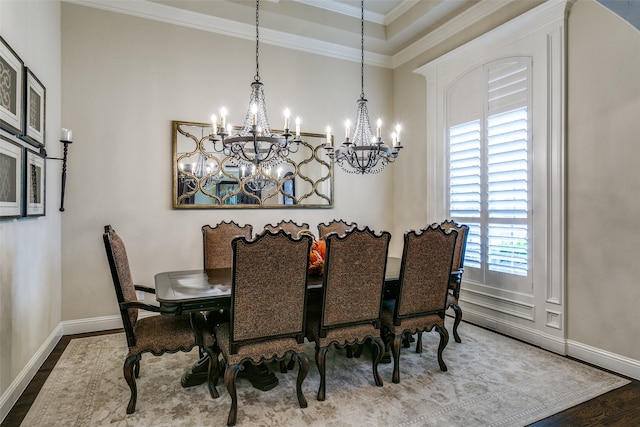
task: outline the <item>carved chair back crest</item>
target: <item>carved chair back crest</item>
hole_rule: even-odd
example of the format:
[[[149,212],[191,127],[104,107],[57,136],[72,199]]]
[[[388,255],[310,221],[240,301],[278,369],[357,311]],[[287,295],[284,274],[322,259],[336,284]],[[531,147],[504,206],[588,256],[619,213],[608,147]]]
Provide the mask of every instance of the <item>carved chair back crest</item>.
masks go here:
[[[282,230],[276,233],[266,230],[251,241],[242,236],[232,240],[233,258],[233,275],[231,299],[231,352],[235,355],[239,344],[295,335],[299,343],[303,343],[304,335],[308,261],[313,238],[307,234],[296,238]]]
[[[292,220],[287,221],[283,220],[275,225],[269,224],[264,227],[264,229],[274,232],[278,232],[279,230],[283,230],[288,233],[292,235],[293,237],[297,237],[299,232],[303,230],[309,230],[309,224],[306,223],[298,224]]]
[[[363,229],[354,229],[341,236],[332,232],[326,238],[326,254],[323,284],[323,290],[324,294],[320,330],[320,336],[326,336],[326,330],[331,328],[368,323],[374,323],[378,328],[384,285],[388,247],[391,236],[389,232],[383,232],[379,235],[367,227]]]
[[[327,224],[323,223],[318,224],[318,235],[320,239],[323,239],[327,234],[332,233],[336,233],[341,236],[354,229],[358,227],[356,223],[348,223],[341,219],[339,220],[333,220]]]

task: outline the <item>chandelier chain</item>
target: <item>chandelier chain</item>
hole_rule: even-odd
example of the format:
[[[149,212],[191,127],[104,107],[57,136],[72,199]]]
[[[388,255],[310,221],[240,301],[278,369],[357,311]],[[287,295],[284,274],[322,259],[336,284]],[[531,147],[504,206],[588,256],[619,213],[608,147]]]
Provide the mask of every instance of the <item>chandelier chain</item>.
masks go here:
[[[256,82],[260,82],[259,69],[259,0],[256,0],[256,74],[254,78]]]
[[[361,0],[361,99],[365,99],[364,90],[364,0]]]

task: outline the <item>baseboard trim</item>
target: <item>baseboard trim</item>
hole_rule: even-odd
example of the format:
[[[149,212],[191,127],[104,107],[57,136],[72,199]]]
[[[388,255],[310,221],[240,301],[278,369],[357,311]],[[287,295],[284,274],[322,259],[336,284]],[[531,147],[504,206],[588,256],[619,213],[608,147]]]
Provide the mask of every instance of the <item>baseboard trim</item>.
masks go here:
[[[106,316],[91,318],[80,319],[69,321],[64,321],[61,323],[64,335],[70,335],[114,329],[118,329],[123,327],[122,320],[118,314],[113,316]]]
[[[636,360],[578,342],[549,335],[517,324],[494,318],[469,310],[463,310],[463,320],[486,328],[489,322],[496,326],[488,329],[504,334],[562,355],[566,355],[607,370],[635,379],[640,381],[640,360]],[[462,324],[459,331],[464,341]]]
[[[61,323],[63,331],[63,335],[71,335],[85,333],[96,332],[114,329],[119,329],[123,328],[122,320],[120,315],[114,315],[112,316],[106,316],[91,318],[79,319],[71,321],[64,321]],[[138,318],[143,318],[158,315],[158,313],[145,311],[140,310]]]
[[[566,339],[555,336],[512,322],[487,316],[472,310],[463,308],[463,319],[482,327],[488,328],[512,337],[543,348],[562,355],[566,355]]]
[[[0,397],[0,422],[2,422],[36,374],[53,350],[63,335],[63,331],[62,324],[59,324],[51,333],[11,384],[4,393]]]
[[[640,361],[622,356],[575,341],[567,340],[568,355],[575,358],[626,376],[640,381]]]

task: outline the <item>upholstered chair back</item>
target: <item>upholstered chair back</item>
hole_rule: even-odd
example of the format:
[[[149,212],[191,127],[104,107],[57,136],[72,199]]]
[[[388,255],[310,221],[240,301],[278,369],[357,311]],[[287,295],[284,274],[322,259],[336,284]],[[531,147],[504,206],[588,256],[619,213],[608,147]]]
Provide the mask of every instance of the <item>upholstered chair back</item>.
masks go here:
[[[339,220],[331,220],[328,224],[322,223],[318,224],[318,237],[323,240],[325,236],[330,233],[336,233],[341,236],[354,229],[358,227],[356,223],[348,223],[341,219]]]
[[[456,240],[456,244],[454,253],[454,257],[452,266],[452,270],[461,270],[464,266],[464,260],[469,226],[465,224],[459,224],[451,220],[446,220],[441,223],[442,228],[447,232],[452,229],[458,231],[458,236]]]
[[[323,290],[324,294],[320,332],[321,337],[325,336],[326,329],[368,323],[374,323],[378,328],[384,284],[387,254],[391,233],[383,232],[379,235],[367,227],[363,229],[354,229],[341,236],[337,234],[328,234],[326,240],[326,253]]]
[[[288,233],[292,235],[293,237],[297,237],[300,231],[309,230],[309,224],[305,223],[301,224],[298,224],[292,220],[285,221],[283,220],[275,225],[269,224],[264,227],[265,230],[269,230],[275,233],[279,231],[279,230],[283,230]]]
[[[238,344],[295,335],[299,344],[303,342],[304,336],[307,281],[307,273],[312,237],[306,234],[296,238],[282,230],[276,233],[266,230],[253,240],[248,240],[243,237],[236,238],[232,241],[233,257],[233,271],[231,311],[231,354],[236,354]]]
[[[405,233],[399,292],[394,318],[394,324],[401,325],[401,318],[406,318],[425,315],[431,313],[439,313],[443,316],[446,305],[448,286],[456,241],[458,234],[456,230],[451,230],[447,233],[440,225],[434,226],[432,225],[420,231],[410,231]]]
[[[232,258],[231,241],[235,238],[241,236],[251,240],[253,227],[248,225],[241,226],[233,221],[229,222],[222,222],[214,226],[206,225],[202,227],[204,256],[204,269],[221,268],[231,268],[232,264]]]
[[[132,276],[125,246],[123,241],[113,228],[109,225],[104,227],[103,238],[112,276],[118,303],[137,301],[134,282]],[[125,331],[129,345],[135,345],[135,338],[133,335],[133,330],[138,318],[138,308],[120,309],[120,310]]]

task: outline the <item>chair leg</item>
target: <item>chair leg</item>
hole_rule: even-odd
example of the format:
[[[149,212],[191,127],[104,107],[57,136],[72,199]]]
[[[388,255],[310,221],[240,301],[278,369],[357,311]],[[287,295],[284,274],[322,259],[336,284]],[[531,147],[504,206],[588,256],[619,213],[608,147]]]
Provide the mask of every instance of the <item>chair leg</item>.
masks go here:
[[[391,340],[391,347],[394,363],[393,373],[392,378],[393,383],[400,383],[399,371],[399,367],[400,349],[402,334],[398,335],[394,335]]]
[[[325,363],[326,359],[326,354],[328,350],[328,347],[318,348],[320,347],[316,346],[316,361],[320,376],[320,381],[319,388],[317,394],[317,401],[324,401],[326,393],[326,384],[325,379],[326,367]]]
[[[208,387],[211,397],[214,399],[218,398],[219,396],[216,386],[218,378],[218,372],[219,368],[218,363],[218,355],[210,348],[203,348],[204,352],[208,357],[209,360],[207,377]]]
[[[358,344],[357,343],[355,352],[353,353],[353,357],[358,358],[360,357],[363,351],[364,344]]]
[[[308,405],[305,397],[302,392],[302,384],[308,373],[309,367],[309,362],[307,357],[305,353],[299,353],[291,357],[298,360],[299,368],[298,376],[296,383],[296,392],[299,404],[301,408],[306,408]]]
[[[460,324],[462,316],[462,311],[458,304],[450,304],[453,309],[455,314],[455,318],[454,322],[453,331],[454,340],[458,343],[462,343],[460,337],[457,331],[459,323]]]
[[[381,377],[378,371],[378,365],[381,359],[382,354],[384,351],[384,345],[382,341],[379,337],[375,337],[377,338],[372,338],[373,362],[372,366],[374,379],[376,386],[380,387],[384,385]]]
[[[288,369],[286,359],[284,359],[279,362],[279,368],[281,373],[287,373],[288,371]]]
[[[349,358],[353,358],[353,353],[351,345],[347,345],[346,348],[346,357]]]
[[[125,360],[123,371],[125,379],[130,389],[131,393],[130,399],[127,408],[126,413],[131,414],[135,412],[135,408],[137,399],[137,389],[134,372],[136,365],[139,369],[140,355],[129,355]]]
[[[138,359],[136,363],[134,365],[134,374],[135,378],[139,378],[140,372],[140,359]]]
[[[227,426],[234,426],[237,421],[237,400],[236,381],[237,375],[241,368],[242,368],[242,364],[231,365],[227,364],[225,371],[224,378],[225,385],[227,389],[232,401],[231,406],[228,417]]]
[[[417,337],[416,348],[416,353],[422,354],[421,353],[423,352],[422,343],[422,331],[418,331]]]
[[[442,358],[442,353],[448,342],[449,338],[448,332],[446,328],[442,326],[436,325],[436,329],[440,335],[440,341],[438,349],[438,353],[437,355],[438,361],[441,371],[447,371],[447,367]]]

